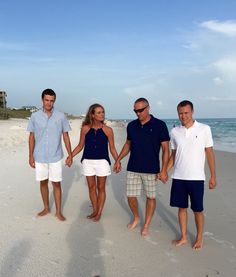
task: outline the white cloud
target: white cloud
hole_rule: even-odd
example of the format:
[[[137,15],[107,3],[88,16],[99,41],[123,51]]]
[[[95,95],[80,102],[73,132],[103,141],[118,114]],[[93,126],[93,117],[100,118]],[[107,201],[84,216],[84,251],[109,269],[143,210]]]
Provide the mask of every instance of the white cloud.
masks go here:
[[[213,77],[213,82],[217,85],[221,85],[225,82],[219,77],[215,77],[214,79]]]
[[[148,93],[152,93],[156,91],[156,86],[153,84],[145,84],[138,86],[128,87],[124,89],[124,93],[131,96],[138,96],[142,97],[140,96],[145,95]]]
[[[200,48],[199,44],[195,42],[188,42],[190,43],[183,44],[182,47],[193,51],[199,50]]]
[[[221,21],[213,20],[209,20],[211,21],[206,21],[201,23],[200,26],[214,32],[223,34],[230,37],[236,37],[236,21],[230,20],[219,22]]]
[[[220,59],[219,60],[213,63],[213,67],[215,67],[222,76],[228,80],[231,81],[235,82],[236,80],[235,75],[236,77],[236,57],[228,57]]]
[[[236,97],[223,97],[212,96],[208,97],[202,97],[201,99],[206,101],[219,102],[223,102],[221,101],[228,102],[236,101]]]

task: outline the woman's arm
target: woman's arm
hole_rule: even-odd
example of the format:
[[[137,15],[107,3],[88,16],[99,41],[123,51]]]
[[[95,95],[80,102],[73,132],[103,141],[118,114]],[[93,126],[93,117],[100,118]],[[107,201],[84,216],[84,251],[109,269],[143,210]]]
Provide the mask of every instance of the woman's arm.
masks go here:
[[[108,138],[109,146],[110,151],[115,161],[117,160],[118,156],[118,154],[115,147],[114,138],[114,134],[112,128],[108,127],[107,125],[104,129],[105,132]]]

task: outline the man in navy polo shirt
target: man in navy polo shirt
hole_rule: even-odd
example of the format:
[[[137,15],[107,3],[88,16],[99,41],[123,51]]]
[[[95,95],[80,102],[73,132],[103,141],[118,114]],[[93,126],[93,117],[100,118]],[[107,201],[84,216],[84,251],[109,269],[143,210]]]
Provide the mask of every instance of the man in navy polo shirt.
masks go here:
[[[166,182],[168,178],[167,171],[167,167],[169,156],[169,137],[168,130],[164,122],[154,117],[149,113],[150,107],[146,98],[138,98],[134,104],[134,111],[138,118],[127,125],[127,139],[114,166],[114,171],[118,173],[121,169],[121,165],[120,161],[130,152],[130,155],[127,167],[127,193],[128,203],[133,215],[133,220],[127,226],[130,230],[134,229],[140,222],[140,217],[138,211],[138,204],[137,197],[141,195],[141,190],[144,189],[146,196],[146,212],[144,225],[141,230],[141,235],[145,237],[148,233],[149,226],[156,207],[156,195],[157,179],[159,179],[163,182]],[[159,153],[162,148],[162,166],[160,170]]]

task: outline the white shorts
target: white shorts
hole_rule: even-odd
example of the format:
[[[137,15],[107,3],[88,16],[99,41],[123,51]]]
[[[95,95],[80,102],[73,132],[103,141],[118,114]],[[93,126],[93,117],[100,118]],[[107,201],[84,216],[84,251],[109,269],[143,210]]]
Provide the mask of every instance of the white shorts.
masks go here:
[[[62,160],[59,161],[54,163],[41,163],[35,162],[36,181],[40,181],[47,180],[54,182],[61,182],[62,180]]]
[[[89,159],[85,159],[82,161],[82,165],[83,175],[88,176],[101,176],[99,177],[111,175],[111,169],[109,164],[107,160],[103,159],[95,160]]]

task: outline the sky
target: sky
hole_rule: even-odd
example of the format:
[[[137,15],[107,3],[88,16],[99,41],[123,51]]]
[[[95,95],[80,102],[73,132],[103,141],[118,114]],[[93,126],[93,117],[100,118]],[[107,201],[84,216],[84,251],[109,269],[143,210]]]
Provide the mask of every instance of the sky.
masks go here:
[[[179,102],[186,99],[194,102],[195,118],[236,117],[236,0],[87,0],[0,0],[0,89],[7,92],[8,107],[34,106],[41,107],[41,92],[46,88],[52,88],[57,94],[56,108],[60,110],[75,115],[85,114],[89,106],[95,102],[104,105],[107,119],[134,119],[133,104],[138,97],[146,97],[149,101],[152,114],[161,119],[177,118],[176,107]]]

